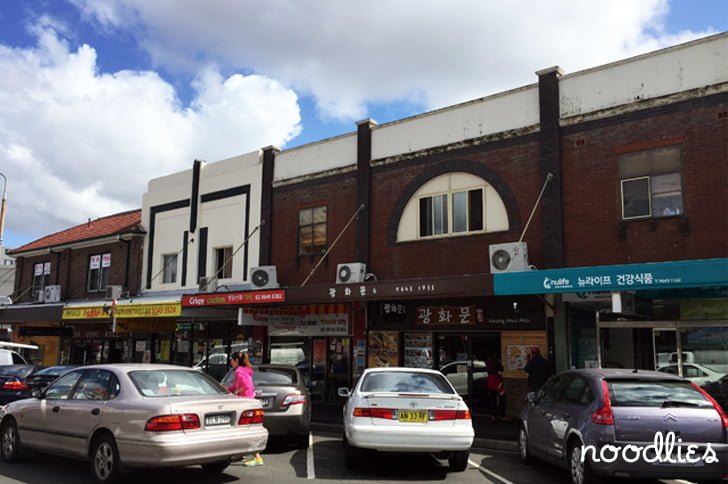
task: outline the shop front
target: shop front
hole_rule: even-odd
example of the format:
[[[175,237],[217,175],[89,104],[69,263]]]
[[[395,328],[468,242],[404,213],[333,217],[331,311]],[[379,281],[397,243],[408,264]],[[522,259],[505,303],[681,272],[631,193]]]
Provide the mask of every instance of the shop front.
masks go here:
[[[64,329],[61,324],[62,304],[14,304],[0,307],[0,324],[9,325],[10,342],[37,346],[38,350],[25,351],[24,355],[29,362],[47,366],[56,364],[59,357],[61,337],[68,335],[68,329]]]
[[[728,259],[699,260],[544,270],[495,275],[494,291],[501,294],[560,293],[567,325],[569,366],[578,368],[599,367],[632,368],[663,371],[680,375],[706,387],[728,374]]]

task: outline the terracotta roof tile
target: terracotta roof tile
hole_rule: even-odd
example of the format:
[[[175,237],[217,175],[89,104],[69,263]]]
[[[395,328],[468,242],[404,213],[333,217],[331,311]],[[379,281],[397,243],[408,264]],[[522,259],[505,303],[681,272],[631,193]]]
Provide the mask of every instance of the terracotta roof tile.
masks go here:
[[[103,217],[81,224],[41,238],[7,252],[13,255],[19,255],[24,252],[74,243],[112,235],[128,233],[143,233],[144,230],[141,225],[141,209],[129,211]]]

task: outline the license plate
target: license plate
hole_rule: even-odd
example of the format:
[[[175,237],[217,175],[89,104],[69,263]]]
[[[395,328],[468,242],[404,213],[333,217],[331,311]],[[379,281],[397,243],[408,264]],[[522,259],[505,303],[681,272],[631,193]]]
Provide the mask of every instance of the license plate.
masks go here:
[[[399,422],[413,422],[424,423],[428,422],[428,411],[424,410],[415,411],[405,410],[399,410]]]
[[[217,414],[215,415],[210,415],[206,416],[205,421],[205,425],[207,426],[226,425],[230,425],[232,421],[232,418],[230,414]]]

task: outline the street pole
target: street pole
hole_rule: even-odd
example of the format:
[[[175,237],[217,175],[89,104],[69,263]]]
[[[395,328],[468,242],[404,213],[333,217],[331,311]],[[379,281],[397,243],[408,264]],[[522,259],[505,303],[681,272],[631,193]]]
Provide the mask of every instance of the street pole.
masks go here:
[[[7,188],[7,178],[4,174],[0,172],[0,176],[2,176],[4,183],[2,198],[0,209],[0,246],[2,245],[3,239],[3,235],[5,218],[6,210]]]

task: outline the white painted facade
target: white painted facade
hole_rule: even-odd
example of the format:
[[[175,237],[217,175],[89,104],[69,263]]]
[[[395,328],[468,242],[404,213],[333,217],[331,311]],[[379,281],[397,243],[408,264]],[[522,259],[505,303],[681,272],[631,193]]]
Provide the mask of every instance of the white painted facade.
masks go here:
[[[181,285],[183,235],[190,225],[190,206],[156,213],[153,241],[148,233],[145,242],[142,277],[142,291],[198,290],[198,235],[201,227],[208,228],[206,276],[214,276],[216,269],[215,249],[229,247],[238,252],[233,256],[232,278],[218,280],[218,285],[241,284],[247,281],[248,275],[243,269],[243,256],[245,236],[245,214],[249,213],[248,234],[260,225],[262,164],[261,152],[254,152],[212,163],[203,164],[200,174],[197,227],[195,233],[189,235],[186,286]],[[192,188],[193,169],[150,180],[142,201],[142,223],[148,232],[151,225],[150,215],[153,207],[190,199]],[[177,277],[175,283],[163,283],[163,255],[178,254]],[[249,185],[249,196],[237,195],[203,203],[199,202],[205,195],[245,186]],[[248,269],[259,264],[260,231],[256,231],[248,242]],[[153,244],[151,288],[146,289],[149,244]]]
[[[328,139],[280,152],[276,157],[274,176],[274,182],[289,181],[316,173],[333,170],[352,169],[356,166],[357,158],[357,139],[356,132]]]

